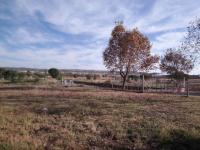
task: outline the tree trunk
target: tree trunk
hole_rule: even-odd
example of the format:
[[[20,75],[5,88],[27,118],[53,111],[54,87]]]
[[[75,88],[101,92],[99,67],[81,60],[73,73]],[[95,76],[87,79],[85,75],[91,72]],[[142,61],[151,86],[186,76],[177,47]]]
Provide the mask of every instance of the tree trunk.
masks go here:
[[[126,77],[123,77],[123,79],[122,90],[126,90],[125,89]]]
[[[127,74],[121,78],[123,78],[122,90],[125,90],[125,87],[127,78]]]
[[[121,71],[120,70],[120,74],[123,79],[122,90],[125,90],[125,86],[128,74],[129,74],[129,67],[127,67],[125,72]]]

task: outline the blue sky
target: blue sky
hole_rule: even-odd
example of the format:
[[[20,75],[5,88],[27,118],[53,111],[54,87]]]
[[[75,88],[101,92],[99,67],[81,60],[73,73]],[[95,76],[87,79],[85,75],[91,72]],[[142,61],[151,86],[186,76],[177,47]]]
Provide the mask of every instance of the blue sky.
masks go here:
[[[127,29],[132,29],[136,27],[149,37],[152,44],[152,54],[162,55],[165,50],[170,47],[174,47],[180,44],[179,42],[185,34],[186,28],[190,21],[194,20],[200,13],[200,0],[115,0],[110,1],[108,0],[0,0],[0,66],[21,67],[25,67],[48,68],[53,67],[69,69],[105,69],[102,58],[102,53],[107,45],[110,34],[116,20],[123,20],[124,24]],[[196,73],[200,72],[197,66],[192,73]]]

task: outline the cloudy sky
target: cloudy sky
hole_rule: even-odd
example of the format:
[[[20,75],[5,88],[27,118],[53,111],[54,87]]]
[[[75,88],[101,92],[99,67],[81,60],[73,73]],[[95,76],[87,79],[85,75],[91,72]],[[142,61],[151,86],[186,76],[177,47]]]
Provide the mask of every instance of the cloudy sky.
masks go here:
[[[111,31],[117,20],[123,20],[126,28],[131,29],[136,27],[149,37],[152,44],[153,44],[152,53],[155,54],[162,55],[166,48],[177,46],[184,35],[187,27],[190,21],[195,19],[200,13],[200,0],[113,0],[30,0],[0,0],[0,66],[21,67],[47,68],[53,67],[71,69],[105,69],[102,59],[102,53],[107,45]],[[199,69],[195,68],[193,73],[197,73]]]

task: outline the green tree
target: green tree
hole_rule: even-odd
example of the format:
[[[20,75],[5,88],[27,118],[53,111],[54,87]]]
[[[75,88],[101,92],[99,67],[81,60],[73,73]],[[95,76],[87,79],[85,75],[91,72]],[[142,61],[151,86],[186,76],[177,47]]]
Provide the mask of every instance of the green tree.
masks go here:
[[[87,81],[88,80],[92,80],[93,76],[94,75],[88,74],[86,76]]]
[[[0,69],[0,78],[1,80],[4,76],[3,75],[5,71],[5,69],[1,68]]]
[[[31,77],[32,74],[31,71],[28,70],[26,73],[27,76],[30,77]]]
[[[3,75],[4,79],[8,80],[12,82],[16,82],[18,77],[18,75],[16,71],[9,70],[5,70],[3,73]]]
[[[25,77],[26,77],[26,73],[20,72],[18,73],[17,74],[17,81],[19,82],[24,81]]]
[[[52,68],[48,70],[48,72],[51,76],[53,78],[58,78],[60,73],[58,69],[54,68]]]

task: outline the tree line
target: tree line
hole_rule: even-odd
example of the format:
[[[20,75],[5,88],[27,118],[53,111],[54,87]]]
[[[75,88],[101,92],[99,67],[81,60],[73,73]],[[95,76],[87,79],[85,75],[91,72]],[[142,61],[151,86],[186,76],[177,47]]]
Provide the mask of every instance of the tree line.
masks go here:
[[[34,72],[33,74],[31,71],[21,72],[9,69],[0,68],[0,79],[3,79],[14,83],[19,82],[24,82],[26,80],[28,81],[29,78],[34,78],[30,81],[36,82],[39,81],[40,78],[44,78],[48,75],[49,75],[53,78],[58,79],[62,78],[60,77],[61,75],[59,70],[55,68],[51,68],[48,70],[48,74],[44,73]]]
[[[8,80],[12,82],[19,82],[23,81],[26,75],[25,73],[15,71],[11,70],[7,70],[7,69],[0,68],[0,78],[3,79]]]

